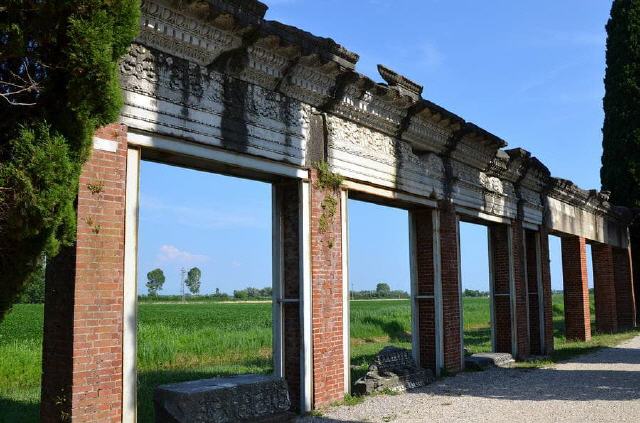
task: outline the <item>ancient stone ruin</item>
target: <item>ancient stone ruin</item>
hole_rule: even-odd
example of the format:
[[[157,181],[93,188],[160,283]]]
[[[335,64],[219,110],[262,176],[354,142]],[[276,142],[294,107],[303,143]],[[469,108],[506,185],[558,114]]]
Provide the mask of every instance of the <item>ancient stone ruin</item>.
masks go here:
[[[548,168],[529,151],[507,147],[507,141],[426,99],[421,85],[382,65],[377,78],[357,72],[358,55],[329,39],[265,18],[267,6],[256,0],[203,0],[197,1],[143,0],[139,35],[119,65],[125,103],[118,122],[96,131],[91,159],[84,165],[78,196],[77,243],[50,262],[45,308],[41,421],[54,423],[62,413],[77,421],[136,421],[136,286],[139,165],[142,159],[269,182],[273,190],[273,342],[274,376],[286,381],[293,410],[304,412],[342,399],[349,390],[349,261],[347,257],[347,200],[351,198],[405,208],[410,216],[412,347],[416,367],[435,374],[464,370],[461,315],[458,230],[460,221],[480,223],[488,227],[494,352],[511,353],[517,360],[554,351],[548,236],[562,236],[566,324],[567,338],[588,340],[591,333],[586,261],[587,242],[592,246],[595,284],[596,324],[600,332],[614,332],[637,324],[628,231],[631,213],[610,203],[608,193],[582,189],[568,180],[552,176]],[[108,195],[95,195],[88,187],[100,181]],[[323,183],[328,174],[341,176],[337,185]],[[88,222],[103,228],[94,232]]]
[[[357,380],[354,385],[353,393],[357,395],[362,395],[385,391],[400,392],[421,387],[431,383],[434,379],[433,373],[429,369],[420,368],[416,363],[411,354],[411,351],[401,348],[391,346],[387,346],[376,355],[365,376]]]
[[[491,367],[501,367],[505,368],[512,367],[515,362],[512,355],[508,353],[497,353],[490,352],[486,353],[476,353],[465,357],[465,369],[474,370],[484,370]]]
[[[260,423],[293,421],[296,415],[290,411],[291,405],[286,383],[283,379],[271,376],[246,375],[241,376],[193,381],[159,386],[154,393],[154,400],[157,423],[218,423],[255,422]]]

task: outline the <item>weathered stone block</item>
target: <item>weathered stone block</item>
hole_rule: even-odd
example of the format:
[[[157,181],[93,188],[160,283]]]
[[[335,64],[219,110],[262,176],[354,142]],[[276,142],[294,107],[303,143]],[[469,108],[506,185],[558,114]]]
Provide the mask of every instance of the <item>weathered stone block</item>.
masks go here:
[[[511,367],[515,361],[510,353],[477,353],[465,358],[465,368],[471,370],[484,370],[490,367]]]
[[[380,351],[375,358],[366,375],[359,379],[355,382],[353,392],[357,395],[369,394],[386,390],[400,392],[424,386],[434,380],[431,370],[419,368],[416,364],[409,350],[390,346]]]
[[[273,376],[246,375],[234,377],[199,380],[158,386],[155,391],[154,398],[156,417],[156,423],[216,423],[239,422],[283,422],[292,421],[296,414],[289,412],[290,402],[286,380]]]

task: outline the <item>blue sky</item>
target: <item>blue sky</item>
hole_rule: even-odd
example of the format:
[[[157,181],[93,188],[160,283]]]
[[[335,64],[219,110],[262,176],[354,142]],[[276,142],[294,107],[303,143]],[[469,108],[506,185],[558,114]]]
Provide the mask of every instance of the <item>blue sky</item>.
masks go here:
[[[606,25],[611,0],[526,1],[428,0],[268,0],[267,18],[294,25],[318,35],[330,37],[361,56],[357,70],[379,81],[375,65],[381,63],[424,85],[424,96],[501,137],[512,147],[524,147],[543,161],[555,175],[570,179],[584,188],[599,188],[601,146],[602,107]],[[157,266],[164,268],[167,278],[164,293],[178,293],[179,268],[197,265],[203,270],[203,291],[208,293],[217,287],[227,292],[250,285],[261,287],[270,285],[270,187],[265,184],[144,163],[141,176],[140,285],[143,292],[146,272]],[[350,201],[351,277],[356,289],[369,289],[382,279],[396,288],[408,289],[408,246],[406,212]],[[462,225],[463,277],[464,288],[486,289],[486,236],[484,228]],[[562,288],[558,239],[551,240],[553,288]]]

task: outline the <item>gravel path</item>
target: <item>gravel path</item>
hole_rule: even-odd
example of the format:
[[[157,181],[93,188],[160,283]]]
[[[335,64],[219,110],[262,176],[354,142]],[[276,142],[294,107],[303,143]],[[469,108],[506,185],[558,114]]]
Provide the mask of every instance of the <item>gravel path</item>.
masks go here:
[[[324,417],[307,417],[300,422],[518,422],[640,422],[640,336],[613,348],[606,348],[591,354],[581,356],[549,368],[532,370],[516,369],[493,369],[482,372],[464,373],[437,382],[427,387],[404,394],[393,396],[380,396],[369,398],[363,403],[352,407],[341,406],[327,410]]]

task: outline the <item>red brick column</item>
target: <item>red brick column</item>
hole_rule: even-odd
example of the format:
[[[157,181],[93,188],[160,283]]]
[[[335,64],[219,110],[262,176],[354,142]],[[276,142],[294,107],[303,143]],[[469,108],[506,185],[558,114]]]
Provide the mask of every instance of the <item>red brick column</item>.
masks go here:
[[[127,135],[126,127],[114,124],[97,131],[96,136],[107,141],[108,148],[117,147],[115,152],[94,149],[81,174],[77,210],[77,240],[75,246],[66,249],[48,264],[47,275],[43,352],[43,366],[41,416],[42,422],[58,422],[66,418],[78,422],[120,422],[122,414],[122,355],[124,256],[124,224]]]
[[[433,214],[432,210],[416,210],[411,212],[413,222],[415,241],[414,250],[416,271],[415,302],[417,321],[417,332],[419,350],[418,354],[420,366],[432,370],[435,376],[437,370],[436,345],[436,312],[434,282]]]
[[[594,273],[595,306],[596,318],[596,326],[598,331],[604,333],[612,333],[617,331],[616,291],[615,287],[612,246],[595,242],[592,246],[592,253]]]
[[[525,230],[525,245],[527,286],[528,296],[530,351],[532,354],[539,355],[543,353],[541,339],[541,315],[540,298],[542,294],[539,292],[538,281],[540,271],[538,267],[539,258],[538,257],[538,238],[535,231]]]
[[[553,314],[552,294],[550,265],[549,242],[549,236],[546,229],[541,229],[539,233],[540,245],[540,254],[542,290],[544,312],[543,310],[544,320],[544,349],[543,354],[548,355],[552,353],[554,349],[554,337]]]
[[[510,280],[509,235],[507,225],[494,225],[489,228],[490,237],[492,274],[493,278],[493,298],[495,348],[496,352],[513,353],[512,342],[512,324]]]
[[[516,355],[518,359],[523,359],[529,356],[530,352],[528,311],[526,269],[526,264],[524,234],[524,229],[521,220],[515,220],[510,226],[512,233],[512,243],[513,271],[514,283],[516,331],[517,353]]]
[[[631,262],[632,281],[635,300],[636,318],[636,325],[640,320],[640,234],[638,234],[639,230],[633,225],[630,229],[630,240]]]
[[[443,344],[444,366],[448,372],[457,372],[462,370],[461,353],[462,333],[461,335],[460,297],[458,227],[458,221],[453,204],[448,201],[442,201],[439,206],[440,222],[441,273],[443,322]]]
[[[613,248],[613,261],[615,281],[616,300],[617,320],[619,329],[628,329],[636,326],[636,320],[635,297],[632,274],[632,269],[630,249],[617,248]]]
[[[276,205],[280,210],[280,230],[281,242],[280,249],[282,270],[282,278],[281,297],[284,301],[282,307],[282,332],[283,362],[284,376],[288,385],[291,403],[294,409],[299,410],[301,397],[301,358],[302,332],[300,302],[301,295],[300,288],[301,273],[300,268],[300,186],[299,181],[285,184],[274,185],[276,192]]]
[[[573,236],[563,236],[561,245],[562,253],[564,296],[565,330],[565,335],[567,339],[587,341],[591,339],[591,330],[589,300],[586,254],[586,243],[584,238]]]
[[[313,404],[315,408],[344,398],[343,307],[342,243],[341,196],[339,191],[331,188],[321,188],[318,184],[318,172],[312,168],[311,173],[311,214],[312,298],[313,368]]]

